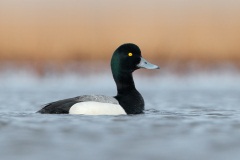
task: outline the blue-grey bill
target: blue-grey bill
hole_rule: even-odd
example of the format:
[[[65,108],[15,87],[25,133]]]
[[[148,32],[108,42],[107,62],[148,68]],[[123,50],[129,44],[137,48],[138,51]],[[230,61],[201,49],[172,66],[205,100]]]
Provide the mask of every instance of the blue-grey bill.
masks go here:
[[[141,56],[141,60],[140,63],[136,66],[140,68],[151,69],[159,69],[160,67],[149,62],[143,58]]]

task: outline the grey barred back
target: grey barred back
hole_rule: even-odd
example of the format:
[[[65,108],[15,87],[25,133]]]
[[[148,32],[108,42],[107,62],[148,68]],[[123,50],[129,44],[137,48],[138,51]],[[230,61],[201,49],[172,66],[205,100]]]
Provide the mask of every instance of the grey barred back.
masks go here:
[[[113,97],[102,95],[85,95],[77,97],[76,96],[77,101],[82,102],[91,101],[104,103],[119,104],[119,102]]]

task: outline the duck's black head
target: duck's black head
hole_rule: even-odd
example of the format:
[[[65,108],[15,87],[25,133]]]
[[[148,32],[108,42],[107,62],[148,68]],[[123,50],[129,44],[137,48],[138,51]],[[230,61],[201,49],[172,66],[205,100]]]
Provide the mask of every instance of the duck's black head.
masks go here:
[[[140,48],[136,45],[131,43],[127,43],[118,47],[113,54],[111,62],[111,66],[113,74],[118,75],[120,72],[131,73],[137,69],[141,68],[152,69],[158,69],[159,67],[148,62],[144,59],[142,57]]]

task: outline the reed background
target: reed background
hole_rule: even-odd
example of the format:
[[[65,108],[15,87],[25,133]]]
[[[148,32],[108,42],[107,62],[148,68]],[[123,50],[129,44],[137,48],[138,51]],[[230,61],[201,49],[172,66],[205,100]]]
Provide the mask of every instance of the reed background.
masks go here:
[[[67,63],[74,60],[81,61],[94,61],[99,60],[109,62],[113,51],[122,43],[131,42],[140,46],[142,53],[147,59],[167,64],[168,63],[178,62],[184,64],[191,62],[196,62],[203,65],[212,65],[222,63],[230,63],[239,67],[240,55],[240,0],[234,0],[149,0],[147,1],[141,0],[115,1],[109,0],[9,0],[0,0],[0,61],[27,62],[47,62],[51,61]]]

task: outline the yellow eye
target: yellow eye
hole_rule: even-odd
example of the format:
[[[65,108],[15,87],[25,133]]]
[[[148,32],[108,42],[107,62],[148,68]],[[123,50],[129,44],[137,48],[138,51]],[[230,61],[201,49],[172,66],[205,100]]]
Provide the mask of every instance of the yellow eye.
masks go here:
[[[133,54],[132,53],[128,53],[128,56],[132,56]]]

